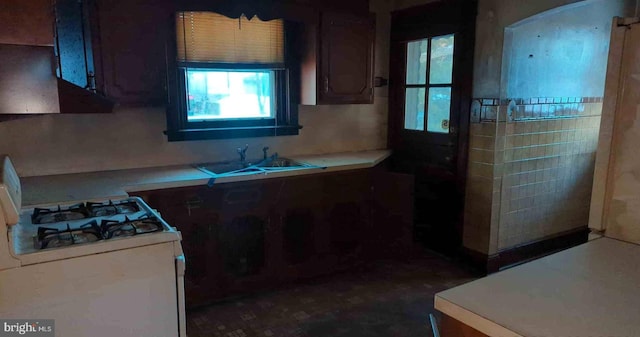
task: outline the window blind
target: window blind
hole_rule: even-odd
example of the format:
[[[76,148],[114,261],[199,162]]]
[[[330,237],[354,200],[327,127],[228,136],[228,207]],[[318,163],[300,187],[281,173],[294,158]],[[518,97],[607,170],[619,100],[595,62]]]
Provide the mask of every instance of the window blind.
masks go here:
[[[284,64],[284,25],[282,19],[262,21],[255,17],[249,21],[244,15],[237,19],[230,18],[223,15],[211,12],[177,12],[176,17],[177,49],[178,61],[186,62],[239,63],[264,64]]]

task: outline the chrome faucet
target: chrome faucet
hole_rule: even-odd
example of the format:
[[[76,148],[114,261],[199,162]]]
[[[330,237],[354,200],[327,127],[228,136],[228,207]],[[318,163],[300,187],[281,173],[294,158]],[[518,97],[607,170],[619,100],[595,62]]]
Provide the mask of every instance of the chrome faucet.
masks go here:
[[[267,147],[266,145],[265,148],[264,146],[262,150],[263,152],[263,160],[266,160],[267,158],[267,152],[269,149],[268,145]]]
[[[243,166],[247,166],[246,157],[246,152],[248,149],[248,144],[246,144],[244,148],[237,148],[237,152],[240,156],[240,161]]]

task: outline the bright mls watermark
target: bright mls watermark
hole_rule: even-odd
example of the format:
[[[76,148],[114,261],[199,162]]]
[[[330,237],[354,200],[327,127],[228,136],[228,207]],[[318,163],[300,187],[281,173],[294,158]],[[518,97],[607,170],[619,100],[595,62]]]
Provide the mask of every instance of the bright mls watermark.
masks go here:
[[[0,337],[30,336],[49,337],[54,337],[55,333],[54,320],[48,319],[0,319]]]

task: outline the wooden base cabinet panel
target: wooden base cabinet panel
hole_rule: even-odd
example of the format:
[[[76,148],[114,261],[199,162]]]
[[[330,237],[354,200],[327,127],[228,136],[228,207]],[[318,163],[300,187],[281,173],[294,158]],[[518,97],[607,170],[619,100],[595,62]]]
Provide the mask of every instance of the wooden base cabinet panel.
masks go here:
[[[411,247],[412,194],[413,180],[401,175],[387,174],[380,170],[363,169],[359,170],[214,185],[171,189],[138,193],[153,207],[158,209],[167,222],[181,231],[187,266],[185,277],[187,307],[192,308],[230,297],[278,287],[283,284],[347,269],[372,258],[393,257]]]
[[[170,225],[176,227],[182,234],[182,246],[186,259],[185,288],[186,306],[190,308],[210,303],[214,300],[225,295],[227,290],[224,282],[217,276],[223,268],[223,262],[216,253],[218,249],[214,234],[221,223],[221,217],[218,209],[204,207],[204,199],[208,191],[204,188],[182,188],[175,189],[137,193],[141,197],[150,205],[159,211],[161,215]]]

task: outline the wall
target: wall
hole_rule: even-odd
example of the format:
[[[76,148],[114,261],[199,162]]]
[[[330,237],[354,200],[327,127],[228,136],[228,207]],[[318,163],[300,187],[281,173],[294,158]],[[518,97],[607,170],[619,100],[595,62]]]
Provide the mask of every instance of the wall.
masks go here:
[[[10,154],[20,176],[30,176],[120,169],[216,161],[236,158],[235,148],[249,144],[249,156],[260,156],[262,147],[266,145],[281,155],[312,154],[368,150],[386,148],[388,96],[387,87],[375,89],[374,105],[301,106],[299,118],[303,128],[298,136],[181,142],[168,142],[162,132],[166,129],[164,108],[116,109],[115,113],[104,115],[47,115],[0,123],[0,153]],[[371,10],[377,12],[377,23],[375,59],[375,76],[388,77],[390,3],[384,0],[373,0],[371,4]]]
[[[474,77],[474,93],[478,99],[471,111],[472,123],[463,244],[466,248],[490,255],[523,244],[556,235],[587,225],[589,204],[602,102],[611,20],[613,16],[634,15],[635,1],[594,0],[577,3],[540,13],[546,10],[567,4],[573,1],[515,1],[481,0],[479,6]]]
[[[603,93],[611,29],[612,13],[625,13],[625,3],[621,1],[601,1],[581,2],[565,6],[519,22],[506,28],[505,33],[503,62],[502,97],[512,98],[529,97],[602,97]]]

